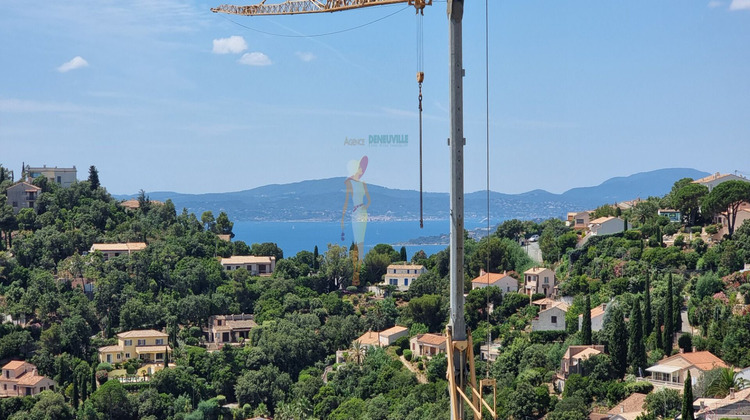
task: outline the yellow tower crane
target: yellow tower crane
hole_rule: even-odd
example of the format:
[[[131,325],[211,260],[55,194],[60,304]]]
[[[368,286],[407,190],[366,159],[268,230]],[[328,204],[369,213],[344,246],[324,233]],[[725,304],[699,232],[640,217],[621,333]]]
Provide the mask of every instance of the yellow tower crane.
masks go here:
[[[465,141],[463,134],[463,81],[464,73],[462,55],[462,23],[465,0],[447,0],[447,13],[449,21],[450,67],[450,135],[448,141],[451,150],[450,223],[450,319],[446,329],[448,360],[447,374],[451,404],[451,420],[464,419],[464,401],[471,410],[475,420],[481,419],[483,408],[487,408],[492,418],[497,419],[495,380],[483,379],[477,387],[471,336],[466,327],[464,317],[464,189],[463,180],[464,173],[463,148]],[[278,3],[266,4],[266,0],[262,0],[259,4],[241,6],[235,5],[223,5],[211,9],[212,12],[248,16],[305,14],[342,11],[374,6],[406,3],[415,7],[418,14],[422,15],[425,7],[432,4],[431,0],[288,0]],[[424,73],[420,67],[417,72],[417,80],[419,84],[420,156],[421,160],[422,104],[421,86],[424,79]],[[489,405],[482,396],[483,387],[493,387],[493,406]],[[420,162],[420,191],[422,185]],[[466,395],[467,388],[470,397]]]

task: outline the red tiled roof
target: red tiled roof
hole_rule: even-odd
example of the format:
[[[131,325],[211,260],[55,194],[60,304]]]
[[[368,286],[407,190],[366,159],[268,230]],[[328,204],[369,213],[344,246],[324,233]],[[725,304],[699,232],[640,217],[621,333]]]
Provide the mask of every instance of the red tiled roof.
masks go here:
[[[18,368],[23,366],[26,362],[24,361],[11,361],[2,367],[2,369],[14,370]]]
[[[446,337],[438,334],[427,333],[425,334],[421,334],[417,335],[417,341],[426,344],[435,346],[446,345]]]
[[[646,399],[646,394],[638,393],[633,393],[627,398],[619,403],[615,405],[615,407],[608,411],[608,414],[614,415],[622,413],[632,413],[637,412],[639,413],[644,411],[643,407]]]

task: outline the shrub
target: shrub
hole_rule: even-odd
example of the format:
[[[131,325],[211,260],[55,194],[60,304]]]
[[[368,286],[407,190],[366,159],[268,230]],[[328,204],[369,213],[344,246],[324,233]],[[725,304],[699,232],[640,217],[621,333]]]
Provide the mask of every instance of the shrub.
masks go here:
[[[356,293],[358,290],[359,289],[355,286],[349,286],[345,289],[349,292]]]
[[[424,368],[422,361],[421,361],[417,363],[417,367],[419,370],[423,370]]]
[[[678,341],[678,345],[685,353],[692,352],[692,338],[691,334],[687,333],[683,333],[679,338]]]
[[[97,371],[102,370],[109,372],[113,370],[113,366],[110,363],[102,362],[98,364],[96,369]]]
[[[648,394],[653,390],[654,386],[650,382],[644,381],[638,381],[634,382],[626,383],[624,389],[627,396],[633,393],[639,393]]]
[[[630,240],[640,240],[642,236],[641,231],[639,230],[629,230],[624,232],[624,238]]]
[[[681,248],[685,246],[685,239],[683,235],[679,235],[675,238],[674,242],[674,246],[679,247]]]
[[[412,359],[412,351],[410,350],[404,350],[403,353],[404,358],[408,361],[411,361]]]
[[[693,234],[700,234],[702,231],[703,230],[701,226],[693,226],[691,229]],[[715,230],[714,233],[709,232],[709,228],[711,228],[711,226],[707,227],[706,231],[710,234],[714,234],[718,232],[718,229],[716,229],[716,225],[711,225],[713,226]]]

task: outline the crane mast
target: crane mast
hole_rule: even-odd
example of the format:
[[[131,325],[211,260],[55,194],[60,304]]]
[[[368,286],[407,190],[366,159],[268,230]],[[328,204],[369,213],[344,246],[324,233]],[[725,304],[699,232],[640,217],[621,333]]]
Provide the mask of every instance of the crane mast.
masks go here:
[[[468,403],[476,420],[481,419],[484,406],[496,420],[496,394],[493,393],[493,408],[482,397],[482,387],[487,386],[495,388],[495,380],[483,379],[477,388],[471,336],[466,329],[464,311],[464,171],[463,150],[465,143],[463,124],[463,83],[464,71],[462,61],[462,23],[464,8],[464,0],[447,0],[447,13],[449,21],[450,59],[450,136],[448,140],[451,158],[450,213],[450,319],[446,329],[449,391],[451,403],[451,420],[464,419],[464,402]],[[267,4],[262,0],[260,4],[242,6],[224,5],[210,9],[215,13],[225,13],[245,16],[306,14],[341,11],[381,5],[404,3],[414,6],[418,13],[423,12],[424,7],[432,4],[432,0],[287,0],[281,3]],[[421,71],[417,76],[420,83],[424,79]],[[468,385],[470,398],[464,393]]]

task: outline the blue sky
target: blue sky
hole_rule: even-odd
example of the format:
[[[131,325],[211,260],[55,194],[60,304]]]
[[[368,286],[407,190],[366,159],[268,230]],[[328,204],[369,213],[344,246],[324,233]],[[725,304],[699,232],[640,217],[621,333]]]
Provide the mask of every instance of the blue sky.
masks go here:
[[[346,175],[346,162],[367,155],[370,163],[362,180],[394,188],[418,189],[416,51],[416,20],[413,10],[400,5],[307,16],[249,17],[221,16],[208,11],[220,3],[166,0],[48,2],[8,0],[0,3],[0,163],[19,172],[22,162],[38,165],[76,166],[84,179],[89,165],[96,164],[103,184],[113,193],[167,190],[190,193],[233,191],[269,184]],[[750,173],[750,0],[702,1],[490,1],[490,86],[491,190],[514,193],[540,188],[557,193],[578,186],[596,185],[609,178],[666,167],[691,167],[706,171]],[[448,192],[448,28],[444,1],[425,9],[424,26],[425,189]],[[464,22],[466,191],[485,188],[485,107],[484,2],[469,1]],[[408,146],[346,146],[346,138],[365,139],[378,134],[408,135]],[[376,23],[332,36],[302,37],[355,27],[394,14]]]

